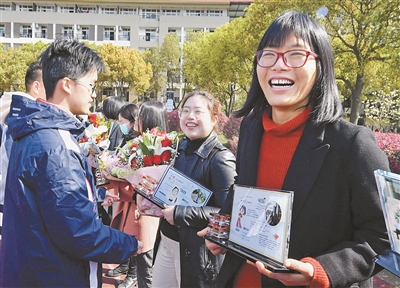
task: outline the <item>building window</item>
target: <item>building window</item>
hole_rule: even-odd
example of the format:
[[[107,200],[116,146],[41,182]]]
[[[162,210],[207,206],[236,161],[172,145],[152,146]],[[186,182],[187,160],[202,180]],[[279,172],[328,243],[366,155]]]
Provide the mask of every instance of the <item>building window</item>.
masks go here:
[[[148,41],[154,42],[152,41],[158,41],[158,34],[157,29],[145,29],[145,39],[143,40]]]
[[[135,8],[120,8],[119,13],[120,14],[132,15],[136,15],[137,13],[137,9]]]
[[[87,40],[89,39],[89,27],[81,27],[82,33],[81,31],[82,39]]]
[[[74,31],[72,26],[64,26],[63,29],[63,35],[67,37],[72,37],[70,38],[74,37]]]
[[[11,11],[11,5],[7,4],[0,4],[0,11]]]
[[[204,10],[187,10],[186,12],[186,16],[203,16],[205,15]]]
[[[115,39],[115,31],[114,27],[110,28],[109,27],[105,27],[104,30],[104,40],[114,41]]]
[[[174,9],[163,9],[162,11],[162,15],[169,16],[180,16],[181,12],[180,10]]]
[[[31,5],[19,5],[19,11],[24,12],[32,12],[33,10],[33,6]]]
[[[112,8],[106,7],[101,9],[101,14],[117,14],[117,10],[116,8]]]
[[[168,33],[176,33],[177,31],[178,30],[174,29],[169,28],[168,31]]]
[[[5,28],[3,24],[1,25],[0,26],[0,37],[5,37]]]
[[[207,11],[208,15],[209,16],[213,16],[222,17],[223,15],[223,11],[221,10],[209,10]]]
[[[143,9],[142,12],[142,19],[154,20],[158,20],[158,18],[159,10],[155,9]]]
[[[77,13],[90,13],[95,14],[96,12],[96,8],[94,7],[78,7],[77,9]]]
[[[29,25],[23,25],[22,28],[22,34],[21,36],[25,38],[32,38],[32,27]]]
[[[38,6],[37,9],[38,12],[54,12],[54,7],[52,6]]]
[[[60,12],[63,13],[74,13],[74,7],[62,6],[60,8]]]
[[[130,41],[130,28],[122,28],[121,32],[120,33],[119,40],[124,41]]]

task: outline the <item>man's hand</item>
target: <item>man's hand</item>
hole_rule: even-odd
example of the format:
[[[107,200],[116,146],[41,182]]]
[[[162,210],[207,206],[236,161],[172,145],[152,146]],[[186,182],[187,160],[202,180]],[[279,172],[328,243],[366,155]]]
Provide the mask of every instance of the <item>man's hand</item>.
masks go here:
[[[258,261],[255,263],[247,260],[247,263],[256,267],[260,273],[265,275],[270,278],[275,279],[281,282],[286,286],[310,286],[311,282],[314,272],[313,266],[309,263],[302,262],[294,259],[286,259],[284,262],[284,266],[292,270],[298,271],[300,273],[275,273],[265,268],[264,264],[262,262]]]
[[[100,205],[105,206],[110,206],[114,204],[115,202],[119,201],[119,196],[117,195],[113,195],[115,194],[107,190],[105,195],[103,203]]]
[[[136,252],[133,256],[136,256],[142,253],[143,245],[143,243],[142,242],[138,240],[137,243],[138,241],[138,248]]]
[[[228,251],[226,249],[221,246],[214,243],[210,241],[206,240],[205,239],[205,243],[207,247],[212,253],[214,255],[224,254]],[[207,227],[202,230],[197,232],[197,235],[200,237],[206,236],[208,233],[209,228]]]

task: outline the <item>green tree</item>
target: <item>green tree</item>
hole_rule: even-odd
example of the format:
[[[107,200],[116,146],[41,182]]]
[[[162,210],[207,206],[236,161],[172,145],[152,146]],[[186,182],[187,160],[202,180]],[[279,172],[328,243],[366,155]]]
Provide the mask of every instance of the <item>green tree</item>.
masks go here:
[[[145,62],[151,65],[152,69],[152,76],[150,80],[150,84],[147,92],[150,94],[158,95],[159,92],[163,90],[166,84],[167,80],[165,70],[165,65],[161,55],[160,50],[157,46],[150,49],[146,49],[143,53],[143,58]]]
[[[96,48],[97,52],[103,60],[107,68],[108,73],[99,74],[98,81],[99,88],[106,88],[111,87],[116,88],[117,94],[116,96],[122,96],[125,89],[129,90],[133,88],[138,96],[148,89],[150,80],[152,73],[151,66],[144,61],[141,54],[138,50],[127,47],[115,46],[111,44],[104,44]]]
[[[167,75],[167,85],[169,89],[174,89],[173,83],[181,83],[181,70],[180,59],[182,55],[182,50],[180,46],[180,41],[177,33],[168,33],[165,38],[160,49],[161,59],[162,57],[162,62],[165,66],[166,71]]]
[[[400,44],[399,40],[400,22],[400,9],[398,1],[351,0],[331,1],[325,4],[329,11],[326,17],[320,19],[331,37],[335,53],[337,80],[343,83],[342,95],[351,95],[351,110],[350,121],[356,123],[359,115],[361,100],[366,97],[375,85],[371,82],[379,83],[380,88],[389,91],[395,89],[398,82],[396,70],[400,62]],[[387,82],[382,82],[380,75],[388,75]]]
[[[34,44],[30,43],[24,44],[14,49],[10,48],[6,51],[2,51],[0,54],[0,90],[5,91],[25,91],[25,77],[26,71],[28,67],[31,62],[37,61],[38,57],[44,49],[48,46],[41,41],[39,41]]]

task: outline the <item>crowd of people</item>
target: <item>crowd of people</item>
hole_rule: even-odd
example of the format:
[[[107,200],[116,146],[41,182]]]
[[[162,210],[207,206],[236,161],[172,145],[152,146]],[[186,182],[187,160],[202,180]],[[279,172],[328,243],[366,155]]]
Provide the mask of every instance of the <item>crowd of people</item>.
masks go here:
[[[0,287],[102,287],[102,263],[120,264],[105,273],[109,277],[126,275],[118,288],[179,287],[274,287],[289,286],[328,287],[348,287],[357,283],[358,287],[371,287],[372,276],[381,269],[374,263],[374,256],[390,248],[383,215],[373,173],[375,169],[389,170],[388,159],[376,144],[373,133],[365,127],[344,121],[334,73],[334,56],[328,35],[322,26],[308,15],[294,11],[285,11],[273,21],[261,39],[254,57],[253,76],[250,89],[244,104],[235,114],[243,118],[240,129],[237,157],[220,142],[216,130],[221,103],[207,91],[191,91],[181,101],[178,114],[182,133],[174,168],[212,191],[212,195],[205,206],[165,205],[161,216],[148,216],[136,197],[133,184],[114,180],[101,189],[96,186],[92,170],[78,143],[84,134],[86,126],[77,116],[89,114],[95,95],[98,74],[106,70],[103,60],[90,48],[78,40],[55,39],[26,73],[26,93],[7,93],[3,95],[1,108],[2,146],[7,156],[1,168],[0,212],[4,211],[0,247]],[[231,214],[235,184],[273,189],[294,191],[289,254],[283,265],[297,273],[272,272],[260,261],[253,263],[204,238],[208,232],[209,219],[214,213]],[[110,122],[108,151],[117,151],[128,141],[154,126],[168,132],[166,105],[158,101],[147,101],[138,106],[112,96],[103,100],[103,113]],[[116,211],[108,210],[111,224],[107,225],[99,218],[98,201],[110,207],[117,202]],[[252,212],[240,209],[242,216]]]

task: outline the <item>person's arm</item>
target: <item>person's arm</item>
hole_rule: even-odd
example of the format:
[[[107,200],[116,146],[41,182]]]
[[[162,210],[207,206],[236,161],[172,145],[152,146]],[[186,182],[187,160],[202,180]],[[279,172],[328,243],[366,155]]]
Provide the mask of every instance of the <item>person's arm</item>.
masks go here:
[[[117,263],[127,259],[138,250],[138,241],[133,237],[101,223],[96,212],[97,207],[89,182],[86,178],[80,157],[71,150],[63,150],[54,152],[48,152],[44,155],[38,155],[36,162],[36,167],[33,178],[36,178],[37,204],[43,220],[43,224],[48,232],[50,238],[53,243],[71,257],[99,262]]]
[[[377,272],[374,260],[374,256],[390,248],[384,218],[374,175],[374,170],[379,169],[389,171],[388,159],[381,149],[376,144],[375,139],[371,131],[367,128],[363,126],[354,137],[349,154],[348,165],[348,178],[343,180],[350,182],[350,194],[352,199],[350,208],[352,217],[351,222],[353,229],[353,236],[351,240],[340,243],[321,255],[314,257],[320,263],[327,273],[333,287],[342,287],[352,283],[358,282],[362,279],[367,279]]]
[[[175,206],[174,217],[174,225],[181,226],[189,226],[195,228],[202,229],[207,226],[211,213],[217,213],[225,202],[230,186],[233,184],[236,173],[235,157],[229,150],[222,150],[213,157],[209,171],[210,171],[211,187],[206,187],[213,191],[213,194],[215,206],[206,206],[202,207],[184,206],[179,205]]]

